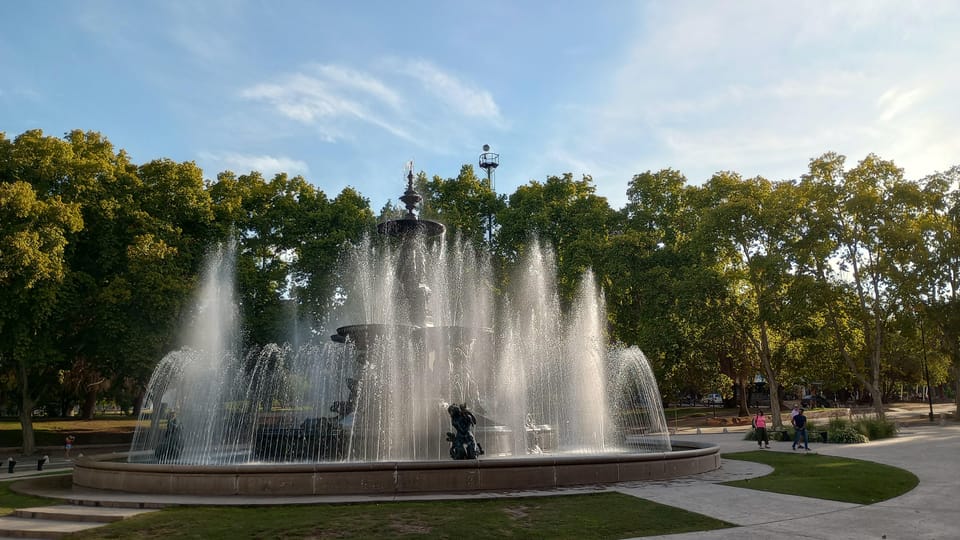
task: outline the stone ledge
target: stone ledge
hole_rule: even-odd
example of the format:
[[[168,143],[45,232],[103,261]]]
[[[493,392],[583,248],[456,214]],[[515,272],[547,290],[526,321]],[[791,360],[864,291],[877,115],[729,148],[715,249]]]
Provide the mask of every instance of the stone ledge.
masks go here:
[[[75,463],[73,475],[74,486],[131,493],[238,496],[275,496],[405,494],[540,489],[649,480],[659,480],[717,470],[720,466],[719,447],[710,444],[694,442],[674,442],[675,450],[671,452],[502,458],[467,461],[381,462],[211,466],[189,465],[165,465],[106,461],[120,457],[116,454],[85,457]]]

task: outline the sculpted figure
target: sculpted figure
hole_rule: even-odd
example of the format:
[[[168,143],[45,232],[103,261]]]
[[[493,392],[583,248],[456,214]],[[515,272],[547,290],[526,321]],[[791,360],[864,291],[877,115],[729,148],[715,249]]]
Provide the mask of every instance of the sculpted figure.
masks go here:
[[[465,404],[452,404],[446,409],[451,418],[451,422],[455,432],[447,432],[446,436],[447,440],[452,443],[450,451],[451,458],[455,460],[475,459],[484,453],[481,446],[477,444],[471,430],[476,423],[476,418],[467,408]]]

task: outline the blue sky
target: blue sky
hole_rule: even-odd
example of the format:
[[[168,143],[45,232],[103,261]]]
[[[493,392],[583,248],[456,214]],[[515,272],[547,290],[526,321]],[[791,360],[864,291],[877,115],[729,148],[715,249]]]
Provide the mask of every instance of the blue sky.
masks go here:
[[[625,202],[626,185],[634,174],[673,166],[698,184],[720,169],[776,180],[799,177],[810,159],[830,150],[845,154],[852,165],[871,151],[904,167],[907,178],[918,178],[960,163],[960,3],[950,0],[898,1],[866,0],[791,2],[747,1],[580,2],[338,1],[78,1],[54,0],[43,2],[6,2],[0,12],[0,129],[10,138],[34,127],[59,136],[74,128],[100,131],[138,163],[161,157],[196,161],[210,179],[222,170],[300,173],[331,196],[351,185],[370,198],[374,211],[401,193],[404,164],[410,160],[429,175],[456,176],[462,164],[475,164],[484,143],[501,154],[495,187],[504,194],[527,182],[567,172],[592,175],[598,192],[618,208]]]

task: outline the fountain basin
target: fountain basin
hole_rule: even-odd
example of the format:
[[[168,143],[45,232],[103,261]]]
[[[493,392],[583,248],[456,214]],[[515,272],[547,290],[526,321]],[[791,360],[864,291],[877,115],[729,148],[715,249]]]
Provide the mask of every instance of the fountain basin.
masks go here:
[[[670,452],[535,456],[457,461],[407,461],[292,464],[198,465],[146,464],[115,461],[126,454],[90,456],[79,459],[74,465],[73,482],[75,486],[132,493],[222,496],[311,496],[334,495],[389,495],[549,489],[576,486],[665,479],[711,471],[720,468],[719,446],[705,443],[674,441]]]
[[[377,225],[377,230],[379,234],[387,236],[398,237],[421,235],[428,237],[435,237],[444,233],[445,227],[443,224],[434,221],[415,218],[404,218],[382,222]]]

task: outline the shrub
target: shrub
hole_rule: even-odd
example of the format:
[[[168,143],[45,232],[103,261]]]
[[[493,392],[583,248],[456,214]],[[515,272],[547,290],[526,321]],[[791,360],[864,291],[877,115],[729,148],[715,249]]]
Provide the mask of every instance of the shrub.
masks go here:
[[[875,417],[871,418],[862,418],[853,425],[857,431],[866,436],[869,440],[873,440],[894,437],[896,434],[896,425],[892,422],[882,418]]]
[[[861,433],[852,427],[845,426],[837,429],[830,429],[828,432],[828,442],[846,444],[863,443],[868,442],[869,439]]]
[[[845,419],[838,416],[834,416],[829,419],[828,427],[828,431],[830,432],[838,430],[849,427],[849,422]]]
[[[751,427],[746,433],[744,440],[753,441],[757,441],[757,430]],[[772,441],[772,435],[770,432],[770,428],[767,428],[768,435],[768,439]]]
[[[757,429],[752,428],[747,431],[743,440],[752,441],[757,441]],[[780,440],[780,433],[771,433],[772,426],[767,428],[768,441],[776,441]]]

